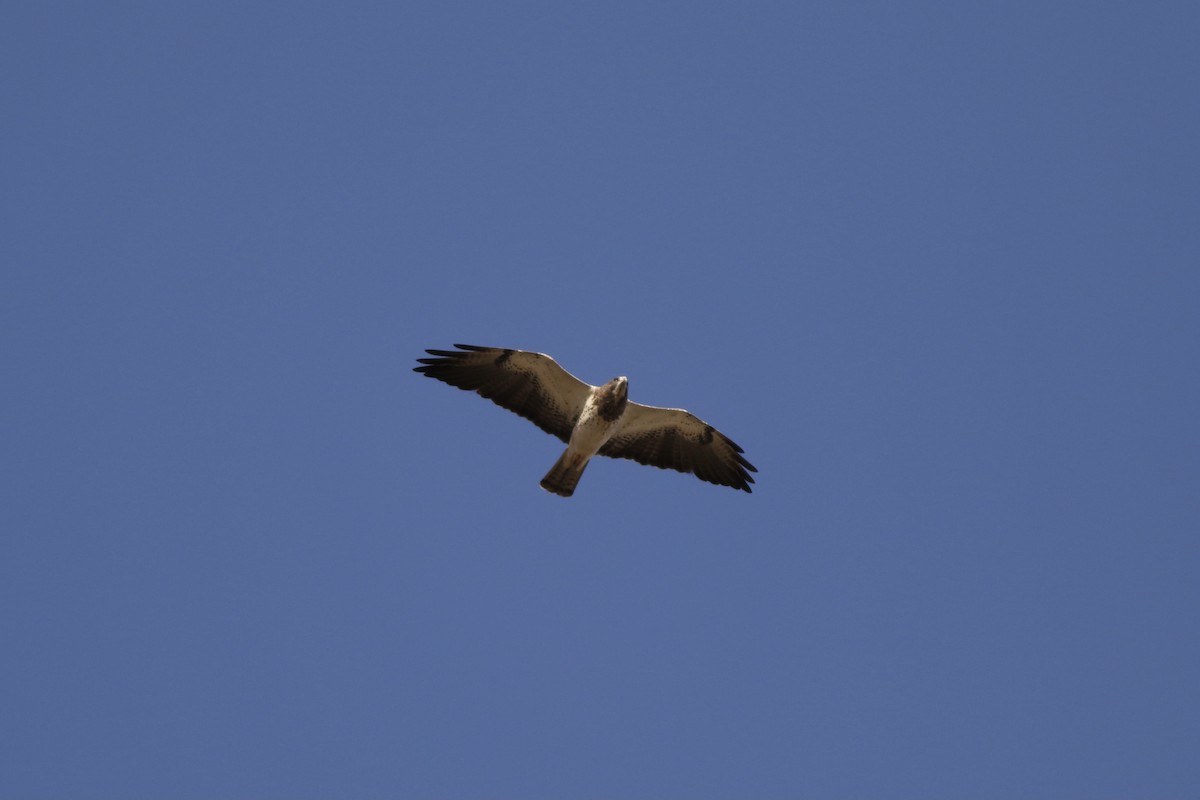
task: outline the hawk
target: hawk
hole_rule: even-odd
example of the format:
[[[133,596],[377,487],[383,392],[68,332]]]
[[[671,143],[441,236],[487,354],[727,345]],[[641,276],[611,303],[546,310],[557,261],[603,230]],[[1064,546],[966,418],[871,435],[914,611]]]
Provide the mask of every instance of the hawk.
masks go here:
[[[541,488],[564,497],[571,497],[590,459],[596,455],[629,459],[647,465],[693,474],[701,480],[749,492],[756,468],[743,457],[743,449],[716,429],[686,410],[643,405],[628,400],[628,379],[622,376],[595,387],[571,375],[548,355],[527,351],[456,344],[457,350],[426,350],[432,358],[420,358],[414,371],[480,395],[525,418],[566,443],[568,447],[540,483]]]

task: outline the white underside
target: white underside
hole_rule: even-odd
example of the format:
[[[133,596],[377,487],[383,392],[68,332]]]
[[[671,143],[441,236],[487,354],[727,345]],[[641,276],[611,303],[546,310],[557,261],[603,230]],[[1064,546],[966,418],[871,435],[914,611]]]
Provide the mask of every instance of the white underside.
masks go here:
[[[621,426],[622,418],[609,422],[602,418],[597,412],[594,396],[589,398],[572,433],[567,450],[588,459],[595,454]]]

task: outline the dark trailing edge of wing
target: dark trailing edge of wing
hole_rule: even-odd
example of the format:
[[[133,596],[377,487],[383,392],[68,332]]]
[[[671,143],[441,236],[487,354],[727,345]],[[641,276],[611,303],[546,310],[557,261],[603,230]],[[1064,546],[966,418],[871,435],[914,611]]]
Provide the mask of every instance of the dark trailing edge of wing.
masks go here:
[[[718,485],[728,486],[749,493],[754,480],[749,473],[758,471],[743,455],[743,448],[710,426],[706,426],[703,438],[693,439],[679,432],[676,428],[666,427],[622,437],[619,433],[599,450],[599,455],[629,459],[644,465],[693,474],[701,480]],[[717,452],[717,442],[729,448],[727,453]]]
[[[518,368],[508,363],[518,351],[462,344],[455,344],[457,351],[434,349],[425,350],[433,357],[416,359],[421,365],[413,370],[461,389],[475,392],[500,406],[529,420],[545,431],[565,442],[569,441],[574,420],[567,417],[560,402],[550,395],[536,373]],[[525,353],[528,357],[546,358],[555,369],[562,370],[552,360],[534,353]]]

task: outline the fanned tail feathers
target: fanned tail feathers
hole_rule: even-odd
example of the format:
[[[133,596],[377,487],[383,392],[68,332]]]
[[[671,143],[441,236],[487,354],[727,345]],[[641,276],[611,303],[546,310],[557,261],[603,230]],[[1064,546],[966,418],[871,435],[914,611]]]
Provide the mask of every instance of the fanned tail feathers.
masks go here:
[[[571,497],[588,463],[588,458],[582,458],[568,449],[560,457],[539,484],[542,488],[552,493],[565,497]]]

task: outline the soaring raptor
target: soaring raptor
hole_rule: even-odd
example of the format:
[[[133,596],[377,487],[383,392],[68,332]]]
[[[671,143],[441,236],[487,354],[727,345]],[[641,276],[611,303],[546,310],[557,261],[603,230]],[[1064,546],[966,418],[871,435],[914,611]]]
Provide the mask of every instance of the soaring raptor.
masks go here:
[[[599,387],[590,385],[568,373],[546,354],[525,351],[456,344],[457,351],[427,349],[432,358],[419,358],[415,371],[462,389],[472,391],[529,420],[567,444],[566,450],[539,484],[548,491],[566,497],[571,496],[592,455],[630,459],[646,465],[694,474],[703,481],[751,492],[752,473],[758,470],[743,457],[743,449],[715,428],[685,410],[642,405],[628,400],[628,379],[622,375]]]

